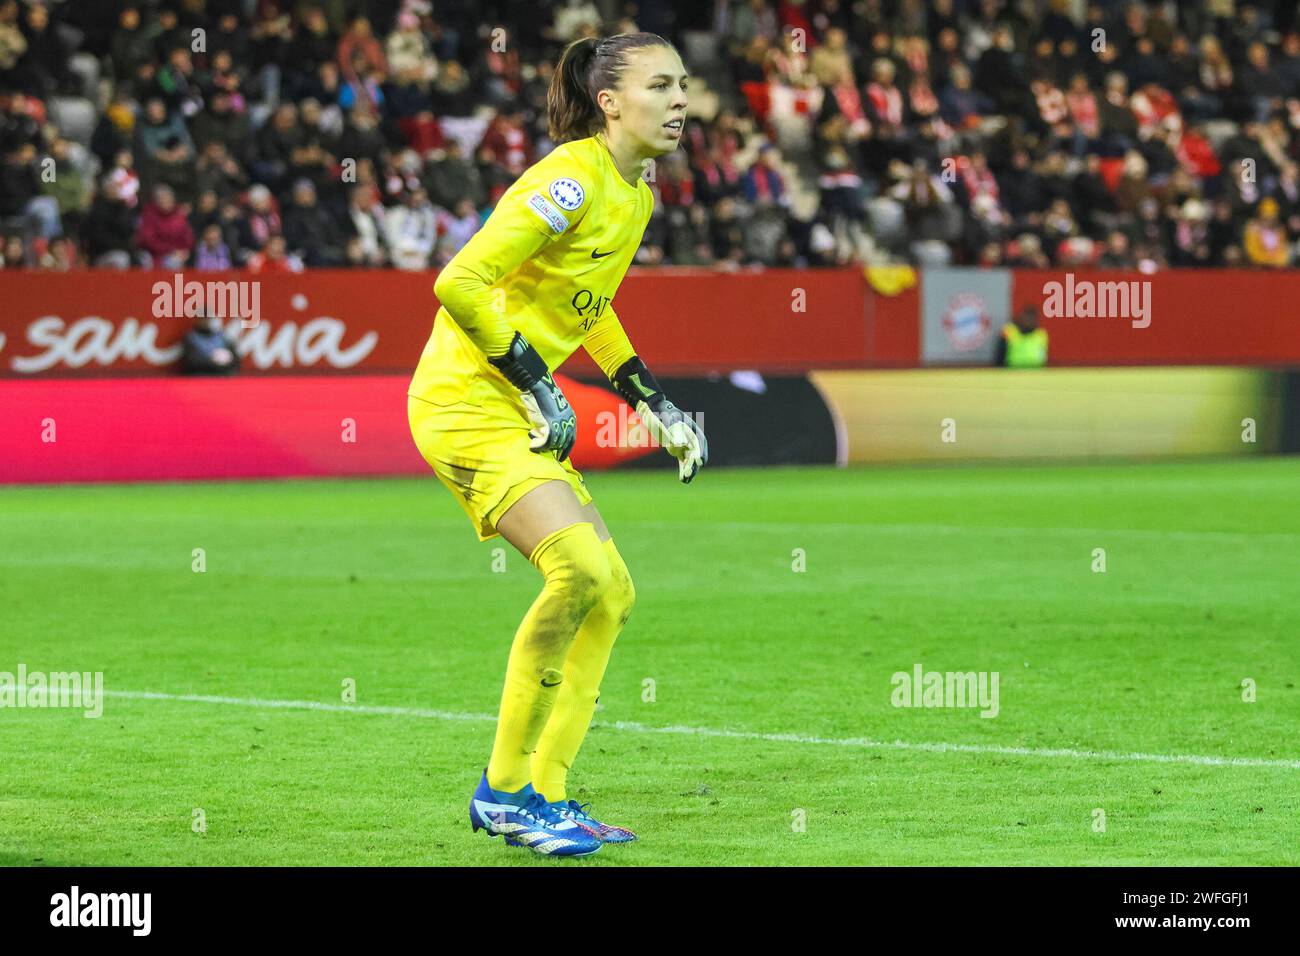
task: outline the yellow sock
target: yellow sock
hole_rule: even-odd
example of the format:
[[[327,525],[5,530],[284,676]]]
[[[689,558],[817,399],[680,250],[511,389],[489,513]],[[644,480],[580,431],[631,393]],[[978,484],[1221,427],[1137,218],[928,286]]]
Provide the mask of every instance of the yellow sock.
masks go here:
[[[603,543],[611,571],[610,583],[583,622],[569,650],[563,666],[564,679],[532,760],[532,778],[535,788],[552,802],[566,800],[566,778],[588,730],[615,639],[628,618],[635,600],[635,593],[629,573],[612,539]]]
[[[487,773],[489,787],[506,792],[518,791],[530,782],[530,761],[562,685],[565,656],[581,624],[610,582],[610,566],[591,522],[579,522],[545,537],[528,558],[544,576],[544,587],[525,616],[515,636],[509,657],[496,734]]]

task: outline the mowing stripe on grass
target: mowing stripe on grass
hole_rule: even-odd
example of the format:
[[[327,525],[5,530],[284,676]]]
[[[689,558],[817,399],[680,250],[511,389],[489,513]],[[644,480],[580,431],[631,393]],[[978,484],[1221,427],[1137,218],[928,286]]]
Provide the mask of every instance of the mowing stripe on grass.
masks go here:
[[[597,727],[636,733],[653,733],[786,743],[839,746],[853,748],[1011,756],[1035,758],[1140,762],[1210,766],[1253,767],[1300,770],[1300,759],[1279,759],[1186,754],[1155,754],[1136,752],[1095,751],[1066,748],[1032,748],[996,745],[872,740],[868,738],[832,738],[790,733],[768,733],[676,725],[654,726],[624,720],[593,724]],[[411,707],[332,704],[313,701],[280,700],[122,690],[104,690],[104,696],[125,699],[189,702],[239,706],[254,708],[301,710],[396,716],[468,722],[496,722],[496,715],[453,712]]]

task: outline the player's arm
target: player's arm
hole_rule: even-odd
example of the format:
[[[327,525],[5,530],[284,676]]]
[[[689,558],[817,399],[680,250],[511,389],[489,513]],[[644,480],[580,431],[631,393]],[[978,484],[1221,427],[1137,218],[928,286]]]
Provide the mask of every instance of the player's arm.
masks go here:
[[[624,399],[637,413],[655,439],[679,461],[679,479],[688,484],[708,461],[707,442],[702,428],[693,417],[679,409],[668,399],[657,381],[635,352],[617,316],[611,308],[606,316],[592,328],[584,341],[584,347]]]
[[[508,319],[508,306],[493,289],[498,282],[525,262],[540,253],[550,241],[549,237],[518,216],[512,216],[500,206],[507,200],[503,200],[480,228],[441,271],[434,284],[434,292],[441,304],[470,339],[489,359],[502,356],[507,352],[515,332]]]
[[[533,451],[555,450],[560,461],[568,456],[576,439],[576,417],[542,357],[510,323],[509,304],[494,287],[505,277],[574,225],[581,217],[564,214],[537,186],[546,173],[534,167],[517,186],[503,195],[487,221],[440,273],[433,289],[441,304],[493,366],[519,390],[534,427],[530,432]]]

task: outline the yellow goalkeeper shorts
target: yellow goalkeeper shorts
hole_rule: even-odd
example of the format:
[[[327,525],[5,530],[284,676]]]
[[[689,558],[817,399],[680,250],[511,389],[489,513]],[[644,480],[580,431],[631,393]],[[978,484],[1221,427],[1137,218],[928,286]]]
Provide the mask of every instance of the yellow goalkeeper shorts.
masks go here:
[[[581,475],[568,461],[558,462],[554,451],[534,452],[529,448],[529,423],[522,410],[502,401],[438,405],[408,395],[408,419],[415,444],[431,468],[456,497],[474,525],[481,542],[497,536],[496,521],[525,494],[547,481],[564,480],[571,486],[581,506],[593,501]]]

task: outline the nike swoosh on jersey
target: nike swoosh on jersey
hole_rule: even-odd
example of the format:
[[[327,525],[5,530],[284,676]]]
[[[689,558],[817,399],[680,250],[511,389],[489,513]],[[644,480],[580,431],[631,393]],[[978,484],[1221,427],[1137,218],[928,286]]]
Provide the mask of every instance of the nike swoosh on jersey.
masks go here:
[[[598,259],[603,258],[618,250],[611,250],[608,252],[600,253],[596,250],[592,250],[591,255],[591,259]]]

